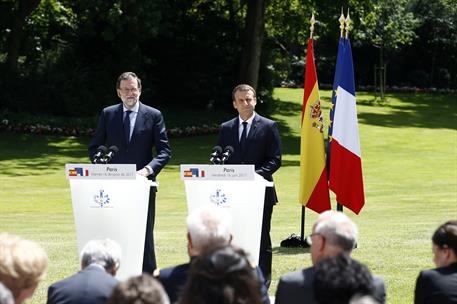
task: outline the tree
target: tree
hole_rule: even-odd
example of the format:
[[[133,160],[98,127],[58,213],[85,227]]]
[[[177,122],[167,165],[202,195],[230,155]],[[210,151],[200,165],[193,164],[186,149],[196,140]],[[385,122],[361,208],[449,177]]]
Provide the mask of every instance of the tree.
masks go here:
[[[415,50],[425,50],[425,56],[430,63],[424,69],[429,69],[428,82],[428,86],[442,86],[447,87],[452,86],[452,81],[455,88],[457,80],[456,76],[457,72],[456,66],[457,54],[457,6],[455,1],[449,0],[437,0],[433,1],[417,0],[413,6],[413,10],[416,16],[420,17],[420,24],[417,31],[420,38],[415,43]],[[439,70],[442,75],[437,76]],[[441,56],[444,54],[449,54],[446,56]],[[424,56],[422,52],[419,53]]]
[[[260,64],[264,32],[265,24],[265,16],[266,0],[248,0],[246,17],[245,22],[245,28],[243,48],[241,52],[241,57],[239,78],[239,82],[250,84],[252,87],[257,88],[259,76]]]
[[[8,70],[14,73],[17,71],[17,65],[21,47],[21,43],[23,38],[24,29],[24,25],[28,16],[35,10],[40,3],[40,0],[21,0],[16,3],[12,13],[12,21],[7,45],[7,49],[6,66]]]
[[[385,77],[388,60],[386,60],[391,52],[398,50],[400,46],[411,43],[415,35],[414,31],[418,24],[418,21],[410,10],[410,1],[406,0],[375,0],[370,12],[361,18],[361,25],[358,32],[355,33],[356,37],[370,43],[375,47],[379,49],[379,65],[380,97],[383,102],[385,98],[384,93],[386,81]]]

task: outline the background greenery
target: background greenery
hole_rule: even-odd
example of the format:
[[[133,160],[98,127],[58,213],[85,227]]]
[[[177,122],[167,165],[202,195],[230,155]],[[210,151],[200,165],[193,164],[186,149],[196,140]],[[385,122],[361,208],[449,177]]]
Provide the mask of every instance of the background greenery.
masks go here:
[[[124,70],[136,71],[144,81],[143,101],[162,107],[172,105],[189,108],[215,107],[221,109],[230,107],[230,93],[235,84],[246,80],[245,74],[252,68],[242,60],[251,51],[247,43],[255,40],[259,51],[254,53],[247,62],[260,64],[259,69],[251,74],[258,76],[259,96],[265,101],[264,110],[274,108],[271,98],[272,89],[282,84],[294,86],[303,82],[305,47],[309,34],[309,20],[313,11],[318,21],[315,27],[315,52],[319,78],[323,84],[332,84],[339,29],[338,19],[342,8],[350,11],[353,27],[349,35],[353,43],[356,79],[358,84],[365,87],[373,86],[375,67],[387,65],[387,85],[453,89],[457,89],[457,6],[455,0],[204,0],[79,0],[1,0],[0,8],[0,110],[5,109],[15,112],[41,113],[76,117],[92,115],[115,100],[114,80]],[[248,25],[260,19],[259,32],[254,32]],[[262,17],[249,13],[252,7],[258,7]]]
[[[383,276],[386,282],[388,303],[412,303],[415,280],[420,270],[433,267],[430,238],[435,228],[446,220],[457,218],[457,135],[455,94],[389,94],[389,104],[378,105],[371,93],[359,92],[357,97],[366,204],[360,215],[348,214],[359,226],[360,238],[354,256],[369,266],[373,273]],[[63,171],[65,163],[86,163],[88,138],[41,136],[0,132],[0,231],[14,233],[38,241],[48,252],[50,260],[48,274],[30,303],[44,303],[48,285],[77,271],[79,266],[69,187]],[[311,265],[309,250],[279,248],[279,242],[292,233],[299,233],[301,207],[297,202],[299,174],[299,132],[303,89],[276,89],[273,95],[276,101],[273,118],[279,122],[283,144],[283,164],[275,176],[280,203],[274,208],[271,233],[274,247],[273,278],[270,294],[274,295],[279,277],[287,272]],[[179,165],[183,163],[207,163],[207,156],[217,138],[213,135],[172,139],[173,158],[159,176],[160,188],[157,201],[156,230],[156,249],[159,268],[187,261],[185,231],[186,207],[183,184],[179,177]],[[307,210],[305,233],[309,233],[317,214]],[[330,91],[322,91],[324,117],[328,117]]]

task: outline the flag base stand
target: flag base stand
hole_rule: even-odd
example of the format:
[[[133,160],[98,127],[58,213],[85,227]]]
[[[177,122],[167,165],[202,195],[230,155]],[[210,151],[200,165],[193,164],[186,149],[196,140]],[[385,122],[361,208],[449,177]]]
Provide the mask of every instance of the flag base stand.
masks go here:
[[[293,233],[288,238],[281,241],[280,245],[281,247],[290,248],[298,248],[296,247],[309,248],[310,246],[310,244],[308,243],[306,238],[303,238],[298,235]]]
[[[311,244],[309,243],[307,238],[304,238],[304,230],[305,208],[306,207],[302,206],[301,219],[301,234],[300,236],[296,234],[292,233],[287,239],[281,241],[280,246],[282,247],[291,248],[296,247],[309,248]]]

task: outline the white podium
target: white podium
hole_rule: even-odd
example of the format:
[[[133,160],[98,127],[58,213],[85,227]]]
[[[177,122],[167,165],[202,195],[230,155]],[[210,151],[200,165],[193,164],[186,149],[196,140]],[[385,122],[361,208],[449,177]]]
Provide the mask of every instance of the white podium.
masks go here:
[[[273,182],[266,181],[263,177],[255,173],[254,165],[181,165],[181,177],[185,184],[187,203],[189,213],[203,205],[210,203],[214,204],[222,208],[227,208],[232,218],[233,244],[244,249],[249,254],[252,261],[258,265],[265,191],[265,187],[273,187]]]
[[[116,276],[119,280],[123,280],[142,273],[142,266],[150,186],[158,186],[143,176],[136,175],[136,165],[130,165],[108,164],[110,165],[67,164],[65,171],[70,184],[72,201],[78,244],[78,252],[81,252],[82,248],[89,240],[109,238],[119,243],[122,249],[122,256],[120,266]]]

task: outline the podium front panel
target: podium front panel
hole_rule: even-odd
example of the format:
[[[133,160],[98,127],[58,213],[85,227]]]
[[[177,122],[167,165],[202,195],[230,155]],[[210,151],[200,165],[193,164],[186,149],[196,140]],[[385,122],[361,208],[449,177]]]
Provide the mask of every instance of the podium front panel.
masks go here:
[[[232,227],[233,237],[232,244],[242,248],[249,253],[251,259],[254,263],[258,264],[263,213],[263,209],[266,183],[264,179],[259,176],[256,180],[248,181],[223,181],[207,180],[203,181],[193,180],[185,180],[186,195],[189,213],[203,205],[210,203],[226,209],[231,214],[232,220]]]
[[[121,280],[142,273],[142,267],[149,195],[151,183],[146,178],[138,176],[137,180],[90,180],[78,179],[70,180],[71,191],[79,252],[89,240],[109,238],[119,243],[122,249],[121,263],[116,277]]]

